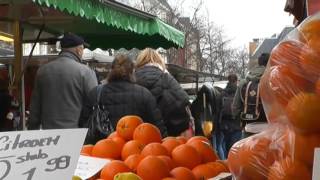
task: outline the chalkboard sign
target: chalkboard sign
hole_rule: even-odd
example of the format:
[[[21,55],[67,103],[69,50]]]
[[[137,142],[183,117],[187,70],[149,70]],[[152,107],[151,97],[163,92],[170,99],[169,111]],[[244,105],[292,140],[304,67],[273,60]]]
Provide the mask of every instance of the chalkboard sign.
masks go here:
[[[81,148],[88,129],[64,129],[62,130],[47,130],[27,131],[5,132],[0,132],[0,180],[67,180],[71,179],[76,168]]]

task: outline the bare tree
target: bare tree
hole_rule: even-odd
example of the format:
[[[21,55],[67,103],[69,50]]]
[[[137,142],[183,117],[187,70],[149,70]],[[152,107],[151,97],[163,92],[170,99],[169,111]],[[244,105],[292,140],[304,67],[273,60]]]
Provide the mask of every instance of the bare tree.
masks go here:
[[[231,40],[226,37],[222,28],[214,24],[210,19],[208,10],[205,9],[203,1],[193,0],[193,6],[188,10],[190,15],[189,17],[184,17],[180,14],[184,14],[185,8],[183,5],[186,0],[170,0],[172,6],[168,6],[167,0],[135,0],[131,5],[146,12],[156,15],[166,12],[166,19],[162,19],[167,23],[177,28],[185,33],[185,47],[181,49],[172,48],[165,51],[169,63],[181,65],[187,68],[193,68],[196,70],[203,72],[207,72],[224,77],[231,73],[236,73],[242,77],[244,77],[247,66],[248,58],[248,54],[246,48],[232,48],[230,45]],[[161,5],[165,5],[165,8]]]

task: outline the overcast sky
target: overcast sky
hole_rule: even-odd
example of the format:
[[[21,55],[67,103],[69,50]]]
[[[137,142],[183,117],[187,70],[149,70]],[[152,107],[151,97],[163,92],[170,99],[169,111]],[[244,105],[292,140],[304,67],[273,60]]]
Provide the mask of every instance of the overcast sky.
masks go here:
[[[210,16],[210,20],[214,22],[218,25],[223,27],[228,38],[233,39],[233,46],[240,46],[247,45],[254,38],[264,38],[269,37],[276,33],[279,34],[285,26],[292,26],[293,22],[293,16],[289,16],[289,13],[285,12],[284,11],[285,0],[204,0],[206,7],[209,11]],[[186,0],[184,4],[184,8],[189,8],[199,0]]]

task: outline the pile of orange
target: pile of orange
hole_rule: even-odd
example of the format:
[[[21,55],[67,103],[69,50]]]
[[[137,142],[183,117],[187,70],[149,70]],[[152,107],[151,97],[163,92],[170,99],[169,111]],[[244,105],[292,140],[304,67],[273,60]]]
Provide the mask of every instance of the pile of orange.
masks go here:
[[[261,97],[263,104],[270,126],[268,130],[252,137],[245,139],[235,144],[229,153],[228,162],[231,173],[238,179],[255,180],[265,179],[272,180],[289,180],[311,179],[311,174],[313,167],[314,149],[320,146],[320,43],[320,15],[309,18],[293,31],[289,35],[286,39],[278,44],[272,51],[270,56],[269,63],[260,82],[260,87]]]
[[[136,116],[125,116],[118,121],[116,131],[104,139],[99,141],[94,145],[87,145],[83,146],[81,153],[83,155],[95,157],[111,159],[112,161],[108,164],[95,176],[89,180],[113,180],[114,176],[123,172],[132,172],[137,174],[142,180],[159,180],[166,179],[187,180],[208,179],[216,176],[223,172],[229,172],[228,167],[224,161],[217,161],[218,157],[207,138],[200,136],[196,136],[189,139],[182,137],[169,137],[162,139],[159,129],[153,125],[148,123],[143,123],[143,120]]]

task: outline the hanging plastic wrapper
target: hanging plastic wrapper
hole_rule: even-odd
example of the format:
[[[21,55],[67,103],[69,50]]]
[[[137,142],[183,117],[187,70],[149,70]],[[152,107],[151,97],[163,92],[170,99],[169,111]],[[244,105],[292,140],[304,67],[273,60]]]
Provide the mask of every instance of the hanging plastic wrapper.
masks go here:
[[[320,13],[317,14],[308,18],[286,36],[287,37],[274,48],[271,53],[268,65],[260,82],[260,87],[261,98],[268,121],[270,125],[268,129],[263,132],[237,142],[230,151],[228,158],[229,168],[236,180],[311,180],[313,167],[314,149],[320,146]]]

